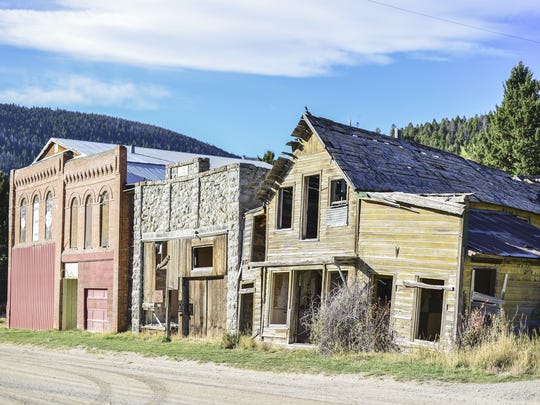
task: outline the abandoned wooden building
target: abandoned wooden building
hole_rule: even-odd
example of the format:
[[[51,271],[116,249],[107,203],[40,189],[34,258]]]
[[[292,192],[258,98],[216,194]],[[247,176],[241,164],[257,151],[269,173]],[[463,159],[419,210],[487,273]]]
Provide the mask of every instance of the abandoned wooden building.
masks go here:
[[[124,331],[130,323],[133,189],[133,185],[141,181],[165,179],[167,163],[190,160],[201,156],[196,154],[55,138],[51,138],[31,165],[11,172],[7,320],[9,327],[32,329],[67,329],[76,328],[94,331]]]
[[[239,302],[240,329],[268,342],[285,343],[309,342],[309,328],[302,320],[311,307],[326,299],[334,288],[344,283],[362,282],[372,286],[374,300],[387,301],[391,307],[392,326],[402,344],[428,344],[434,341],[449,343],[455,338],[462,313],[474,306],[502,308],[511,316],[526,322],[530,328],[540,325],[540,199],[539,190],[502,172],[442,151],[330,121],[306,113],[293,131],[291,158],[278,158],[257,196],[266,204],[246,214]]]
[[[271,166],[263,162],[213,157],[195,159],[167,166],[166,180],[142,182],[135,185],[134,194],[134,244],[133,267],[132,326],[136,332],[142,329],[164,329],[167,320],[184,335],[207,337],[220,336],[224,330],[235,330],[237,323],[238,276],[241,256],[243,223],[244,213],[258,204],[255,195]]]

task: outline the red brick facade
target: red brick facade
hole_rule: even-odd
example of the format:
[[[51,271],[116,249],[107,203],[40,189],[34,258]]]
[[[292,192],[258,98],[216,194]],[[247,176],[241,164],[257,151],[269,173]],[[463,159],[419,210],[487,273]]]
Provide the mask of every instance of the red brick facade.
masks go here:
[[[130,235],[130,194],[125,192],[127,160],[125,147],[117,146],[112,150],[91,156],[72,158],[70,152],[63,152],[43,159],[27,167],[11,172],[8,297],[7,317],[9,327],[36,329],[75,327],[87,330],[88,322],[87,294],[94,296],[94,290],[106,290],[107,308],[103,315],[106,319],[106,330],[116,332],[127,328],[128,314]],[[42,256],[45,262],[38,266],[35,261],[17,260],[22,251],[30,257],[45,246],[50,246],[51,254]],[[37,284],[29,281],[39,278],[43,268],[50,268],[50,283]],[[45,314],[52,314],[50,323],[37,320]],[[68,315],[72,311],[74,315],[72,321]],[[68,285],[73,287],[71,292],[66,290]],[[37,312],[31,308],[41,308]]]

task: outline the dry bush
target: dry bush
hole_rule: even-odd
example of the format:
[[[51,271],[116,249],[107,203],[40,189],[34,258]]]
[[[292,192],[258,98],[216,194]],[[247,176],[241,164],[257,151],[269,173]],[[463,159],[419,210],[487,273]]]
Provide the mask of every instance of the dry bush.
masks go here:
[[[311,342],[317,345],[320,353],[325,354],[354,353],[361,352],[383,352],[397,350],[394,333],[390,325],[390,310],[388,305],[381,305],[373,303],[371,290],[368,286],[362,287],[356,283],[348,288],[343,286],[335,290],[328,300],[313,308],[310,314],[302,320],[307,325],[311,332],[310,337]]]

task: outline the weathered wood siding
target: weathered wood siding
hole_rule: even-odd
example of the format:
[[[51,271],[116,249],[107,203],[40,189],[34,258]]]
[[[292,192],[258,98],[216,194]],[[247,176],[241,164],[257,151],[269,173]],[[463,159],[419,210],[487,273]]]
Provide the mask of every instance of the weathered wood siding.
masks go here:
[[[417,281],[421,278],[427,278],[444,280],[445,285],[454,286],[455,290],[459,288],[462,224],[461,217],[415,207],[407,207],[399,208],[363,200],[361,204],[360,214],[358,254],[364,263],[366,273],[390,275],[394,277],[394,287],[392,303],[392,318],[399,337],[404,340],[413,340],[415,335],[419,289],[404,287],[402,281]],[[453,334],[457,308],[456,291],[445,291],[443,295],[442,332],[441,340],[451,341]]]
[[[277,229],[279,193],[275,195],[268,206],[267,229],[268,238],[267,243],[267,261],[285,261],[306,258],[306,253],[312,259],[343,255],[353,255],[355,248],[355,229],[357,210],[357,200],[353,198],[351,190],[348,190],[348,202],[347,225],[327,227],[327,213],[330,202],[330,182],[344,177],[315,136],[311,136],[309,141],[303,143],[303,150],[296,153],[298,157],[290,171],[282,183],[282,187],[293,187],[292,227],[288,229]],[[304,195],[304,176],[320,175],[319,214],[319,239],[302,240],[302,219]]]
[[[501,298],[501,293],[503,286],[505,274],[508,274],[504,308],[506,315],[510,318],[517,324],[524,321],[531,327],[538,327],[540,324],[540,261],[514,258],[501,258],[501,263],[490,263],[472,262],[470,257],[467,257],[465,261],[464,281],[463,285],[464,295],[467,299],[466,305],[468,307],[471,290],[471,278],[473,269],[492,269],[496,270],[496,298]]]

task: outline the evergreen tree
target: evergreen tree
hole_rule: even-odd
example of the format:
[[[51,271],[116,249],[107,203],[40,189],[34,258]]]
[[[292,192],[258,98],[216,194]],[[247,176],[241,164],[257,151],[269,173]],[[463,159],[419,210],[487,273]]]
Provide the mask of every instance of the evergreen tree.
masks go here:
[[[258,160],[261,161],[265,162],[269,164],[273,165],[273,164],[275,160],[275,155],[273,151],[267,150],[262,157],[257,157]]]
[[[512,69],[510,77],[504,85],[504,97],[500,106],[496,106],[496,110],[490,115],[488,128],[480,134],[473,148],[474,157],[487,165],[499,168],[513,174],[531,175],[540,174],[540,81],[533,79],[533,73],[520,61],[519,64]]]

